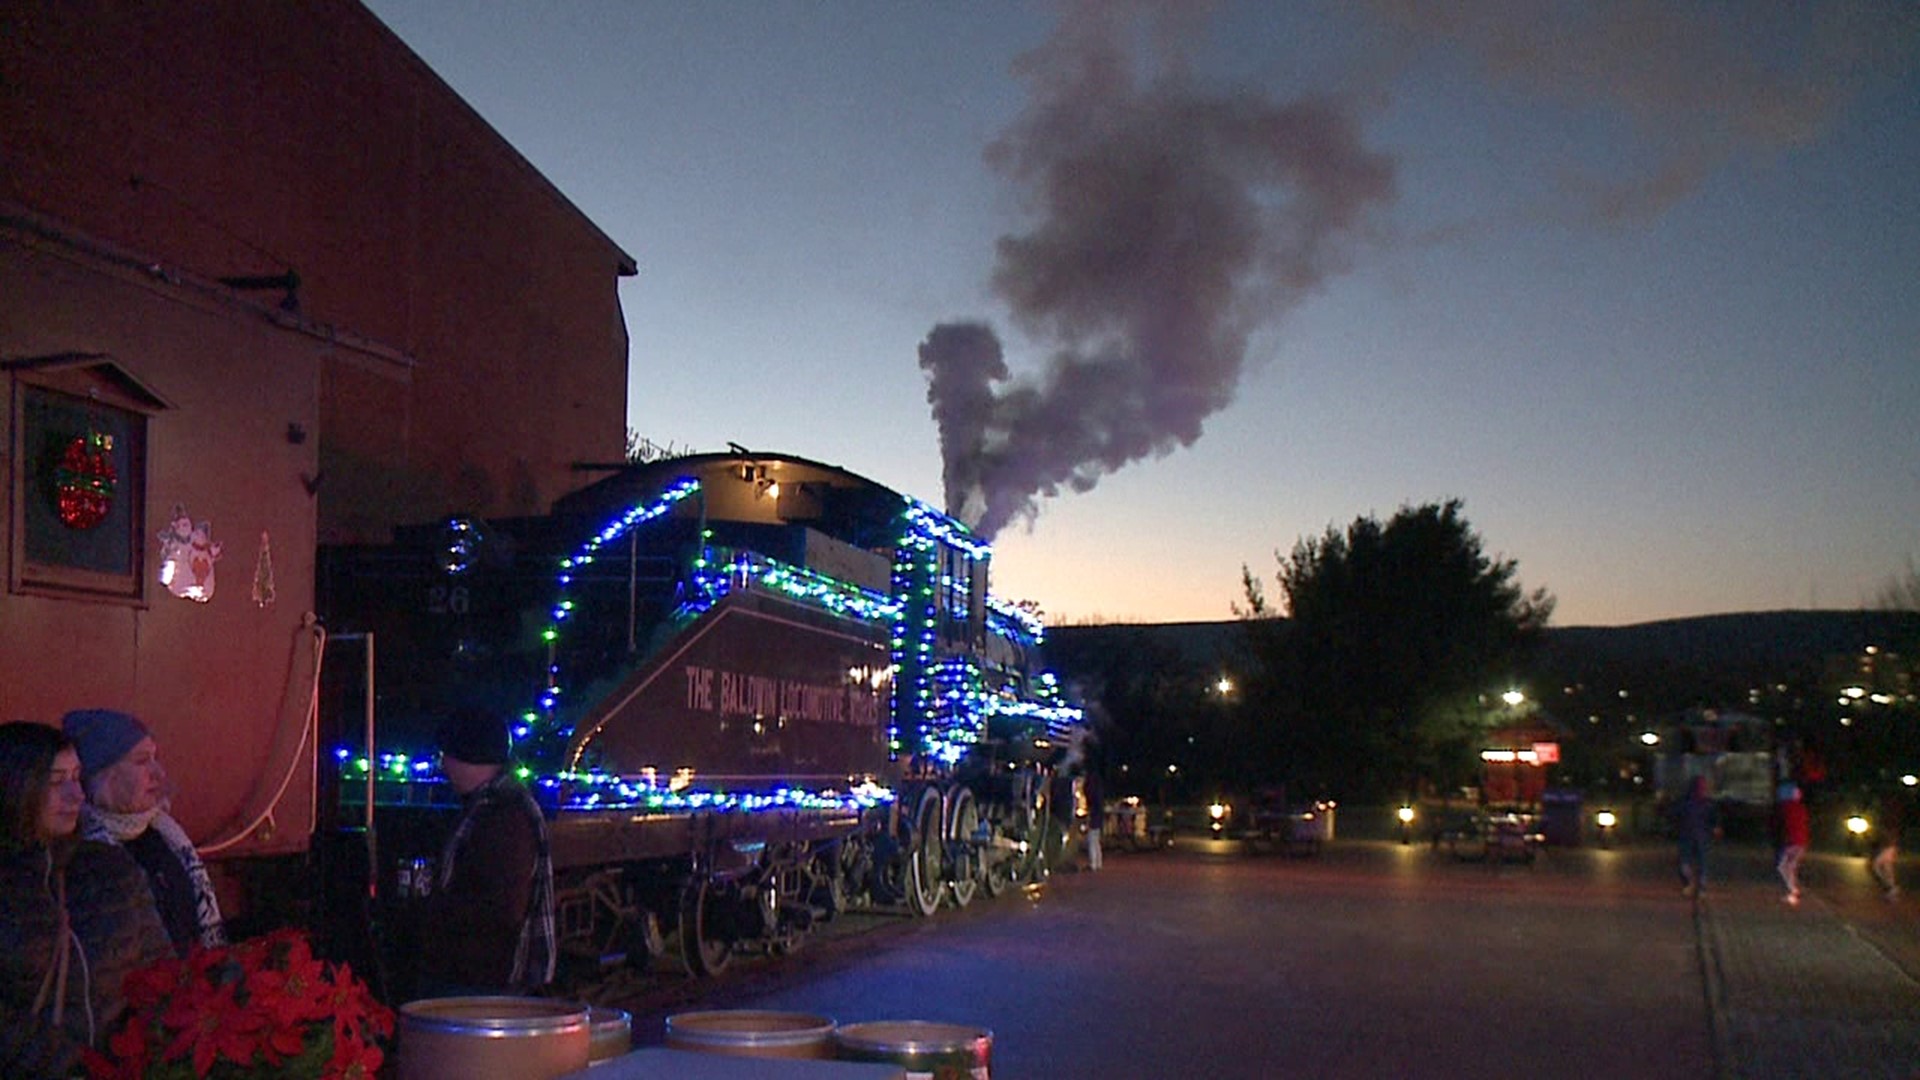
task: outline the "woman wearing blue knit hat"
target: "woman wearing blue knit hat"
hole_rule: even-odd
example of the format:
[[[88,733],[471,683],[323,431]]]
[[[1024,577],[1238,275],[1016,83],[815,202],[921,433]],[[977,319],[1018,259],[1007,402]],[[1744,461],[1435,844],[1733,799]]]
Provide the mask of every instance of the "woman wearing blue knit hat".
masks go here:
[[[146,726],[128,713],[103,709],[69,711],[62,719],[62,728],[78,750],[88,805],[82,811],[80,831],[82,838],[123,845],[145,871],[159,911],[176,951],[183,955],[195,944],[211,947],[226,944],[223,920],[210,878],[190,838],[168,812],[169,789],[156,744]]]

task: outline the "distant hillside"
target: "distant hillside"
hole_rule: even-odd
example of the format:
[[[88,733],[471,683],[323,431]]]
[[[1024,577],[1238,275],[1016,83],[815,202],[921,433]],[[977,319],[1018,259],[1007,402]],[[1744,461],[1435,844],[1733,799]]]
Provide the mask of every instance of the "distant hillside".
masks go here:
[[[1595,678],[1598,673],[1638,672],[1666,679],[1691,673],[1714,673],[1715,681],[1740,686],[1740,680],[1815,671],[1831,657],[1853,655],[1871,643],[1912,652],[1920,645],[1920,613],[1865,611],[1778,611],[1706,616],[1613,627],[1549,628],[1537,665],[1540,673],[1568,679]],[[1233,621],[1165,624],[1120,624],[1060,627],[1048,630],[1049,660],[1069,679],[1078,671],[1094,671],[1096,658],[1121,650],[1148,650],[1202,667],[1234,664],[1243,649],[1245,626]]]
[[[1143,648],[1205,668],[1232,661],[1238,656],[1246,635],[1246,627],[1238,620],[1223,621],[1156,624],[1107,624],[1049,628],[1047,632],[1047,651],[1049,660],[1064,673],[1086,667],[1085,661],[1094,655],[1122,650],[1138,651]]]
[[[1869,644],[1888,646],[1920,640],[1920,614],[1882,611],[1777,611],[1707,616],[1614,627],[1549,628],[1546,644],[1547,657],[1578,657],[1631,664],[1662,662],[1704,669],[1785,669],[1830,656],[1856,653]]]

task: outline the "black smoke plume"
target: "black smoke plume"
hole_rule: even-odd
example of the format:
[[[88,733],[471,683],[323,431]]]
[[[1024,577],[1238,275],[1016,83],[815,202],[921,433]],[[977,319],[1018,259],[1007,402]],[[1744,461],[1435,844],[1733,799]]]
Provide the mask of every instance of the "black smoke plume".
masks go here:
[[[1052,354],[1039,377],[1011,375],[997,333],[983,321],[936,325],[918,350],[942,444],[947,509],[989,538],[1013,520],[1033,517],[1041,497],[1091,490],[1106,473],[1197,441],[1207,418],[1230,404],[1240,379],[1250,334],[1342,269],[1340,242],[1360,226],[1366,210],[1393,197],[1393,163],[1361,146],[1356,122],[1337,101],[1320,97],[1277,103],[1251,92],[1205,93],[1187,75],[1172,36],[1154,37],[1158,71],[1137,72],[1140,13],[1123,4],[1093,0],[1070,5],[1054,36],[1015,65],[1034,90],[1027,110],[987,151],[987,162],[1017,185],[1035,219],[1030,230],[998,240],[992,284],[1018,328]]]

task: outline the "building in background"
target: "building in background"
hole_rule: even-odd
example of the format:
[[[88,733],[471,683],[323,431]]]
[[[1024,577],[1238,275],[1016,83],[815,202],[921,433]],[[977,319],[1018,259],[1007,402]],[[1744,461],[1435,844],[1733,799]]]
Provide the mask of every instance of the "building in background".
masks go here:
[[[302,851],[312,833],[316,752],[308,718],[323,637],[312,624],[314,551],[318,542],[384,542],[394,525],[456,512],[490,516],[540,513],[581,481],[575,463],[616,459],[624,447],[628,344],[616,284],[635,264],[366,9],[347,0],[284,4],[221,0],[188,6],[0,0],[0,370],[6,395],[0,454],[8,484],[5,593],[0,593],[0,716],[53,722],[75,707],[126,708],[148,721],[181,782],[175,812],[214,858]]]

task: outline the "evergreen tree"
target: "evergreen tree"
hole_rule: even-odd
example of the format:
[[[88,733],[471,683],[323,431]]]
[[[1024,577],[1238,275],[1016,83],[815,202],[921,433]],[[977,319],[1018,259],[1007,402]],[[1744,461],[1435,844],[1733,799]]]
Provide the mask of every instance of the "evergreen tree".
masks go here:
[[[1461,501],[1403,508],[1384,524],[1371,516],[1301,541],[1281,560],[1277,579],[1285,611],[1272,609],[1257,578],[1242,569],[1251,647],[1260,662],[1256,693],[1265,720],[1252,750],[1283,778],[1352,798],[1402,793],[1421,779],[1450,786],[1470,775],[1472,749],[1489,716],[1483,697],[1506,686],[1549,622],[1554,600],[1543,590],[1523,593],[1514,560],[1490,558],[1463,515]]]

